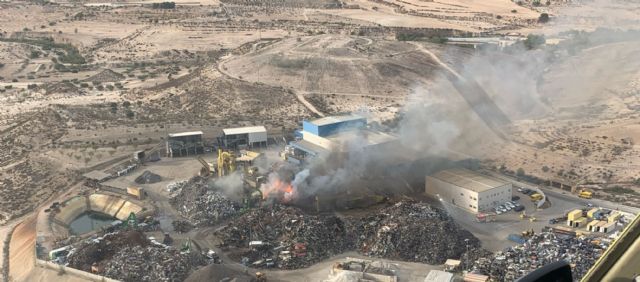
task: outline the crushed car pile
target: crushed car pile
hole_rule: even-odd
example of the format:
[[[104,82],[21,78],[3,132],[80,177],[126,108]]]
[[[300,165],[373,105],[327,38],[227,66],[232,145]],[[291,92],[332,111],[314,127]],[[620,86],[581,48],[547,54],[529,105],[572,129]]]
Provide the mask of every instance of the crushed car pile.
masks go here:
[[[469,232],[459,227],[444,211],[434,208],[427,204],[414,202],[399,202],[394,205],[383,209],[376,214],[362,218],[355,233],[358,234],[358,250],[363,254],[368,256],[419,262],[430,264],[442,264],[449,258],[458,258],[469,249],[480,247],[480,241]]]
[[[170,184],[167,189],[172,191],[174,194],[170,201],[171,205],[183,216],[188,219],[194,226],[210,226],[233,216],[238,212],[240,208],[238,204],[231,200],[221,192],[212,187],[205,178],[196,176],[185,182],[181,182],[174,184]]]
[[[335,216],[315,215],[306,215],[298,208],[276,205],[271,208],[252,209],[239,217],[231,224],[219,231],[217,235],[223,239],[224,246],[231,246],[242,250],[241,256],[244,263],[256,267],[275,267],[283,269],[293,269],[306,267],[321,260],[353,248],[354,239],[344,221]]]
[[[240,251],[240,258],[244,264],[254,267],[274,267],[284,269],[293,269],[306,267],[329,256],[352,250],[356,250],[365,255],[377,257],[435,264],[440,264],[450,258],[458,258],[469,249],[478,248],[481,242],[470,233],[462,229],[443,211],[433,208],[427,204],[408,201],[402,201],[381,210],[375,215],[362,217],[347,217],[341,218],[331,215],[310,215],[303,213],[299,208],[276,205],[271,208],[254,209],[238,217],[233,224],[218,231],[216,235],[222,239],[224,247],[233,247]]]
[[[86,240],[69,251],[67,258],[68,266],[123,281],[183,281],[194,269],[208,264],[208,260],[201,254],[196,252],[184,252],[145,237],[144,233],[138,230],[123,230],[113,233],[108,233],[101,237]]]
[[[583,276],[596,261],[608,246],[608,243],[602,240],[596,240],[584,237],[560,236],[550,232],[543,232],[532,236],[523,244],[512,247],[504,251],[477,260],[471,270],[474,272],[491,276],[496,281],[513,281],[538,268],[550,263],[562,260],[569,262],[572,266],[573,277],[579,280]]]

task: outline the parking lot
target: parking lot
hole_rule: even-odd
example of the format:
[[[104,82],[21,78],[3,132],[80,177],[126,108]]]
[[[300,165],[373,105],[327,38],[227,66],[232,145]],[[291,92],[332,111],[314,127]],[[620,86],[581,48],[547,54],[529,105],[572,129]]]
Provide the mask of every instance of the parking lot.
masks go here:
[[[536,232],[540,232],[542,228],[549,225],[549,220],[561,216],[566,212],[574,209],[583,207],[589,201],[584,201],[580,199],[575,199],[546,194],[547,199],[550,204],[547,208],[537,209],[535,205],[531,200],[530,196],[517,190],[521,187],[514,186],[512,196],[516,196],[520,198],[516,202],[524,208],[521,212],[517,212],[512,209],[495,216],[492,220],[484,223],[478,222],[475,215],[450,204],[440,203],[462,227],[470,231],[481,240],[483,247],[491,251],[499,251],[509,246],[515,245],[515,243],[507,240],[507,236],[512,233],[519,234],[523,231],[532,229]],[[528,216],[523,219],[519,216],[523,213]]]

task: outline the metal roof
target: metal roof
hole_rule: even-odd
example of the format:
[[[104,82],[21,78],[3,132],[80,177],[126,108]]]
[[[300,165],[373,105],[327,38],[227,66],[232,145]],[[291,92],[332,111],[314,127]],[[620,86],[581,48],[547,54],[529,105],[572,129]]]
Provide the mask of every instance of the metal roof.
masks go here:
[[[110,177],[111,175],[102,171],[94,170],[84,174],[83,177],[94,180],[99,181],[105,180],[106,179]]]
[[[364,119],[365,118],[357,115],[346,115],[344,116],[330,116],[312,120],[310,121],[309,122],[317,126],[321,126],[331,124],[342,122],[351,121],[362,119]]]
[[[236,135],[240,134],[259,133],[266,133],[267,131],[265,127],[263,126],[253,126],[251,127],[247,127],[229,128],[223,129],[224,136],[225,135]]]
[[[305,140],[301,140],[297,141],[294,141],[290,142],[290,145],[298,149],[306,152],[313,155],[316,155],[329,152],[328,150],[322,147]]]
[[[509,184],[508,183],[492,177],[484,175],[465,169],[449,169],[447,170],[443,170],[430,176],[432,177],[451,184],[476,192],[481,192],[506,185]]]
[[[424,282],[448,282],[452,281],[453,277],[453,274],[444,271],[436,270],[431,270],[426,277],[425,276]]]
[[[187,132],[175,133],[169,134],[169,137],[181,137],[188,136],[199,135],[203,135],[203,132],[201,131],[194,131],[192,132]]]
[[[397,140],[397,138],[389,134],[383,132],[371,130],[356,130],[354,131],[340,132],[325,138],[337,144],[342,144],[353,143],[354,141],[358,141],[360,146],[369,146],[387,143],[393,141]]]

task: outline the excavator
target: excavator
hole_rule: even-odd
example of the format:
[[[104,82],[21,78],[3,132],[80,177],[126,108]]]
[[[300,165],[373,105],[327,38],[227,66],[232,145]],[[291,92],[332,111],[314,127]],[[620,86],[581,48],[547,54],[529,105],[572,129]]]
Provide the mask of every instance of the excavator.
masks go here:
[[[236,164],[234,155],[232,153],[224,151],[221,149],[219,149],[218,152],[217,167],[218,177],[222,177],[228,175],[232,173],[236,170]]]
[[[202,167],[199,174],[202,177],[206,177],[216,172],[216,168],[214,165],[214,163],[210,163],[206,162],[203,158],[199,156],[197,159],[202,165]]]

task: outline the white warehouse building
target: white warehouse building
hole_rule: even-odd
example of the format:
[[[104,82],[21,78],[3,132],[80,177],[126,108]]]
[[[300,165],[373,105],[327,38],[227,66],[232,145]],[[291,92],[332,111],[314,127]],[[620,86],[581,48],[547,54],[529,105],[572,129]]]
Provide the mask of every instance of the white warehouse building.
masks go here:
[[[440,171],[432,175],[426,177],[425,190],[426,194],[430,195],[457,206],[470,212],[475,213],[492,210],[497,206],[511,200],[512,194],[512,184],[489,176],[484,175],[465,169],[449,169]]]
[[[223,129],[222,141],[225,147],[230,148],[260,147],[267,147],[267,129],[263,126],[252,126],[250,127],[229,128]]]

